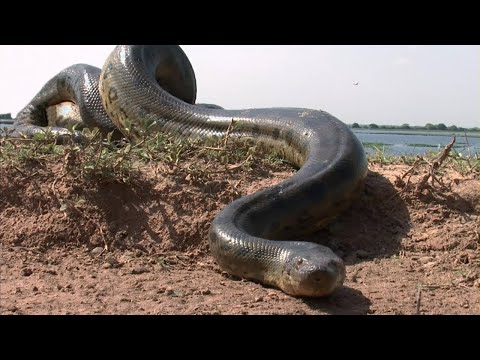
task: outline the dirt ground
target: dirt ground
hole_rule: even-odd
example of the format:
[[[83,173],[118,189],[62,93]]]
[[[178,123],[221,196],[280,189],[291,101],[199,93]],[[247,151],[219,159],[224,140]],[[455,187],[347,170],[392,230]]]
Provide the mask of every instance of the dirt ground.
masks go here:
[[[343,287],[327,299],[302,299],[290,297],[278,290],[233,277],[221,271],[209,254],[207,236],[210,223],[219,210],[234,199],[287,178],[294,171],[286,165],[251,166],[250,170],[233,166],[221,171],[211,167],[203,176],[185,172],[186,164],[176,167],[160,163],[145,164],[138,177],[128,184],[105,182],[90,182],[64,175],[62,164],[37,162],[21,168],[0,168],[0,314],[418,314],[480,314],[480,210],[479,199],[480,181],[473,176],[464,176],[451,170],[442,177],[451,189],[440,194],[413,196],[395,186],[396,176],[404,173],[410,166],[371,164],[365,188],[358,200],[329,227],[317,233],[310,239],[328,245],[343,258],[347,266],[347,278]]]

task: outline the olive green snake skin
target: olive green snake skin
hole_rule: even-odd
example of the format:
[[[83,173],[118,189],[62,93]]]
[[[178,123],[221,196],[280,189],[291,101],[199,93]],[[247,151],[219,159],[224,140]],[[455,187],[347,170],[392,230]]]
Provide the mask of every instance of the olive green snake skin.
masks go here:
[[[19,133],[31,134],[45,129],[49,123],[45,109],[62,101],[72,101],[77,105],[83,122],[88,127],[100,127],[105,132],[113,131],[117,135],[136,141],[144,136],[145,131],[161,131],[188,137],[224,136],[233,120],[234,125],[231,137],[249,137],[269,144],[285,154],[286,159],[300,168],[295,175],[277,185],[236,200],[223,209],[213,220],[209,233],[210,250],[217,263],[228,273],[279,288],[289,295],[316,297],[328,295],[343,284],[345,277],[345,264],[330,248],[301,239],[324,226],[346,208],[361,191],[367,172],[367,162],[365,152],[360,142],[346,125],[325,111],[297,108],[283,108],[227,110],[211,105],[196,106],[196,80],[190,62],[179,46],[155,45],[124,45],[116,47],[104,64],[102,71],[92,66],[80,64],[66,69],[49,81],[39,93],[17,116],[12,136]],[[68,134],[67,130],[55,127],[51,130],[61,136]]]

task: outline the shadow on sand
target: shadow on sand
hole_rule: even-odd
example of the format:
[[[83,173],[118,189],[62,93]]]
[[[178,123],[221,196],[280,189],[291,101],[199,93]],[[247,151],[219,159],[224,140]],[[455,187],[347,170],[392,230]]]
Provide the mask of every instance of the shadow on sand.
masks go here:
[[[365,261],[388,257],[398,253],[401,248],[401,241],[409,231],[411,226],[409,213],[406,204],[397,194],[398,192],[387,178],[375,172],[369,171],[363,192],[347,211],[341,215],[329,226],[313,235],[309,240],[323,244],[329,247],[342,257],[347,267]],[[303,299],[309,307],[332,314],[368,314],[371,303],[360,291],[344,286],[327,299]]]

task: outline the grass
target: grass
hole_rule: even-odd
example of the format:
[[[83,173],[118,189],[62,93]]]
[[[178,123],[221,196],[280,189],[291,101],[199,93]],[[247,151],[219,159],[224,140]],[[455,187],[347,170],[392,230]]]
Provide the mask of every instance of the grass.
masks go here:
[[[412,147],[425,147],[438,148],[439,146],[440,145],[424,144],[419,143],[416,143],[412,144],[406,144],[407,146]]]
[[[453,148],[445,162],[445,167],[449,167],[457,171],[462,174],[480,174],[480,154],[478,153],[466,155],[454,149]],[[398,165],[396,164],[412,165],[419,158],[415,155],[390,155],[383,149],[376,148],[374,153],[367,155],[370,163],[385,165]],[[437,157],[441,151],[430,151],[421,156],[426,160],[430,161]]]
[[[374,148],[379,148],[387,146],[391,146],[393,144],[388,144],[381,142],[362,142],[363,146],[367,148],[371,148],[376,149]]]
[[[436,148],[443,147],[439,144],[429,144],[415,143],[413,144],[406,144],[406,146],[413,147],[434,148]],[[465,147],[465,143],[460,143],[458,142],[452,147],[457,148],[461,148]]]
[[[135,144],[113,141],[111,137],[103,138],[98,130],[84,129],[85,143],[79,144],[68,140],[62,145],[57,145],[52,134],[36,134],[34,139],[21,138],[17,139],[0,137],[0,167],[17,169],[43,165],[48,162],[58,162],[62,164],[65,173],[90,181],[98,179],[126,183],[141,170],[142,164],[150,162],[162,162],[176,168],[181,161],[189,161],[189,166],[181,168],[192,177],[201,177],[210,161],[229,170],[235,169],[248,170],[255,166],[272,165],[276,166],[285,163],[279,152],[273,151],[265,146],[248,139],[211,138],[206,140],[178,138],[168,134],[158,133],[145,137]],[[480,173],[480,157],[478,153],[466,155],[453,148],[445,164],[462,173]],[[412,165],[418,157],[413,155],[394,156],[387,154],[384,143],[368,143],[363,146],[372,148],[376,151],[368,155],[369,162],[380,164],[401,164]],[[440,152],[428,152],[423,156],[427,161],[434,158]]]
[[[210,138],[206,141],[198,139],[179,138],[169,134],[159,133],[146,137],[135,144],[124,142],[113,141],[111,137],[103,138],[98,130],[83,129],[85,142],[81,144],[66,140],[62,145],[57,144],[53,135],[48,133],[36,134],[33,139],[25,138],[12,138],[0,137],[0,167],[12,168],[41,166],[48,162],[59,162],[63,164],[64,172],[88,181],[97,180],[112,181],[128,183],[134,175],[141,171],[142,164],[153,162],[160,162],[175,167],[182,161],[190,161],[186,172],[195,177],[206,170],[205,163],[191,161],[193,159],[213,161],[217,164],[227,166],[229,170],[239,168],[247,170],[253,166],[265,164],[278,165],[284,163],[279,153],[270,151],[264,145],[255,143],[248,139],[232,139],[227,143],[224,138]]]

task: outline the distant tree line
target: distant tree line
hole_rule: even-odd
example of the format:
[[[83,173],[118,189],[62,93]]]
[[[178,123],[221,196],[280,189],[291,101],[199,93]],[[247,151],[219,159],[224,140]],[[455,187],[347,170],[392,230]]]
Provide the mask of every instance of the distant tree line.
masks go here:
[[[411,126],[407,123],[400,125],[378,125],[373,123],[366,125],[361,125],[357,123],[353,123],[351,126],[352,128],[375,129],[397,129],[395,130],[401,129],[424,130],[438,130],[461,131],[480,131],[480,127],[467,128],[459,127],[455,125],[449,126],[447,127],[444,123],[434,124],[428,123],[424,126]]]

